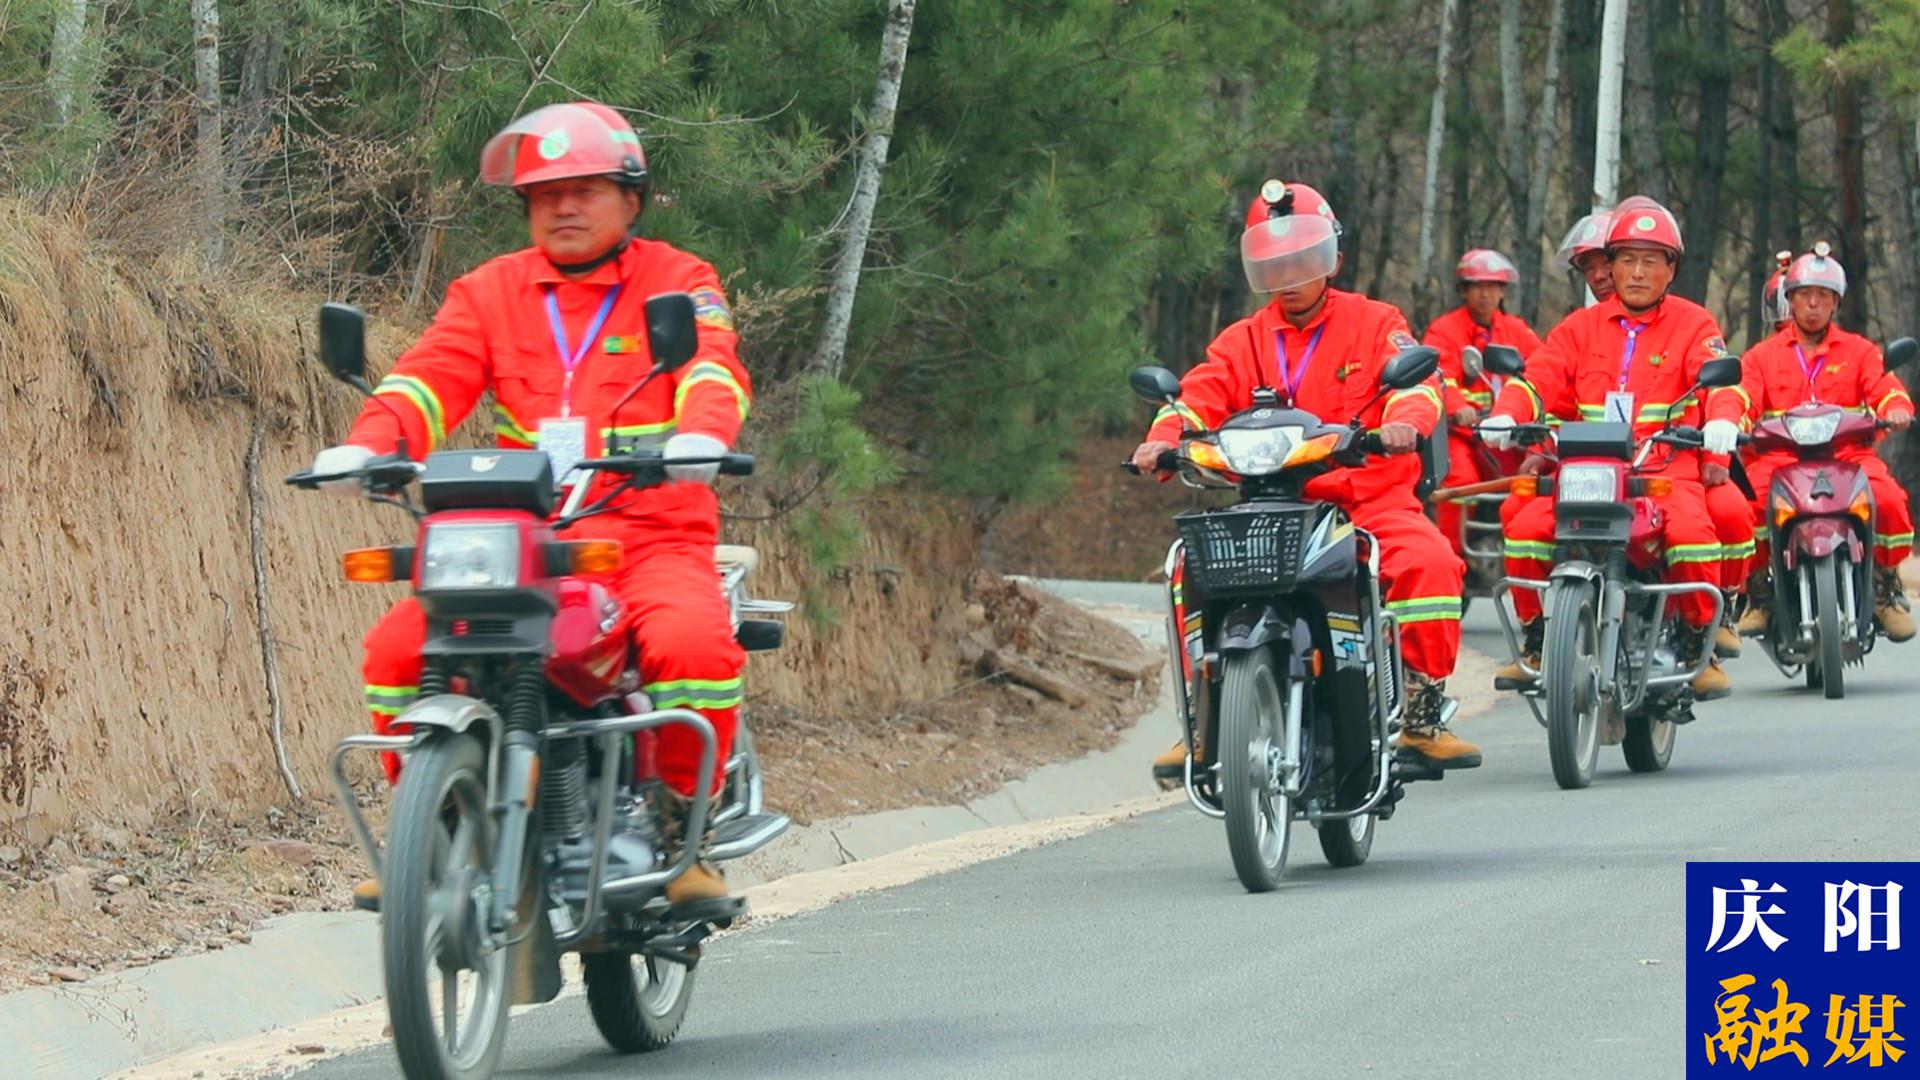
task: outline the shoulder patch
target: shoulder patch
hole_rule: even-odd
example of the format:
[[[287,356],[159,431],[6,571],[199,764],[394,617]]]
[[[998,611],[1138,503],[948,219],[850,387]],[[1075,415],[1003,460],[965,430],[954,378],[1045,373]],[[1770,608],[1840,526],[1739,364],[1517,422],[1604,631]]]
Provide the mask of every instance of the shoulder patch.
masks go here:
[[[735,331],[734,319],[723,295],[718,289],[703,285],[690,293],[694,307],[696,324],[726,331]]]
[[[1715,335],[1707,338],[1703,344],[1706,350],[1716,356],[1730,355],[1723,337]]]
[[[1388,340],[1396,349],[1402,351],[1416,347],[1418,343],[1409,333],[1403,330],[1393,330],[1388,335]]]

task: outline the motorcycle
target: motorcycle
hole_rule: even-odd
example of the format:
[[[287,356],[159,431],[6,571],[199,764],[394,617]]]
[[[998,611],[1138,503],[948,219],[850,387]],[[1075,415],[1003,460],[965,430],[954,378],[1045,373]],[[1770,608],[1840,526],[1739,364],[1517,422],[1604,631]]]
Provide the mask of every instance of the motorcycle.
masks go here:
[[[1808,689],[1822,689],[1829,700],[1844,698],[1844,666],[1862,662],[1879,637],[1874,615],[1873,530],[1876,508],[1864,469],[1835,455],[1844,446],[1870,446],[1886,424],[1862,413],[1816,402],[1802,405],[1760,422],[1746,441],[1757,451],[1786,451],[1799,459],[1774,471],[1766,503],[1771,555],[1772,608],[1763,639],[1768,657],[1790,679],[1804,671]],[[1890,369],[1920,354],[1920,342],[1904,337],[1888,345],[1885,353]]]
[[[601,1035],[620,1052],[656,1051],[674,1039],[687,1012],[703,939],[746,913],[738,897],[680,909],[669,907],[662,891],[700,856],[692,838],[669,860],[663,790],[652,766],[656,732],[678,724],[697,734],[703,746],[700,775],[712,775],[717,739],[707,719],[687,709],[654,709],[640,690],[626,610],[594,576],[617,568],[621,549],[614,541],[561,539],[567,528],[608,509],[623,494],[666,479],[658,448],[586,460],[579,469],[618,478],[589,506],[587,478],[574,483],[561,513],[550,461],[544,451],[446,450],[412,462],[403,443],[397,451],[340,474],[294,473],[285,482],[302,489],[351,478],[375,501],[407,510],[419,523],[415,543],[347,552],[343,561],[349,581],[410,581],[428,622],[418,700],[393,720],[396,735],[350,735],[331,755],[332,780],[351,828],[382,886],[381,946],[392,1038],[406,1077],[469,1080],[492,1075],[502,1051],[510,1004],[551,1001],[561,991],[561,953],[579,952],[588,1008]],[[743,723],[717,797],[703,789],[691,799],[685,837],[713,833],[707,859],[736,859],[768,844],[788,827],[786,817],[765,812],[759,764]],[[779,648],[787,604],[750,599],[744,585],[757,560],[750,548],[722,548],[715,571],[746,650]],[[696,349],[692,298],[678,292],[649,299],[646,312],[654,364],[621,404],[652,379],[684,365]],[[361,813],[345,768],[350,754],[396,752],[404,762],[381,850]],[[364,318],[352,307],[328,303],[321,311],[321,358],[334,377],[374,400],[365,377]],[[734,477],[752,474],[752,457],[730,453],[703,461]],[[418,506],[407,492],[418,481]]]
[[[1331,426],[1307,411],[1281,407],[1272,388],[1261,387],[1252,405],[1210,432],[1184,432],[1180,447],[1162,455],[1157,468],[1178,473],[1189,486],[1238,489],[1238,504],[1175,515],[1179,537],[1167,550],[1168,646],[1178,663],[1174,693],[1187,751],[1182,783],[1194,808],[1225,823],[1232,864],[1248,892],[1276,889],[1288,858],[1291,822],[1304,819],[1316,828],[1324,856],[1336,867],[1358,866],[1369,857],[1378,821],[1390,817],[1407,780],[1443,778],[1440,771],[1395,762],[1390,737],[1403,711],[1405,682],[1397,621],[1380,600],[1378,543],[1334,504],[1302,499],[1304,482],[1336,465],[1358,465],[1383,448],[1358,423]],[[1416,346],[1388,361],[1376,396],[1421,384],[1438,366],[1434,349]],[[1135,393],[1157,404],[1178,401],[1180,380],[1165,368],[1145,367],[1130,376]]]
[[[1546,581],[1507,577],[1496,587],[1496,599],[1519,587],[1541,591],[1546,629],[1539,670],[1527,665],[1517,620],[1509,604],[1496,602],[1509,650],[1529,679],[1517,688],[1548,734],[1549,759],[1555,780],[1562,789],[1582,789],[1591,783],[1600,745],[1621,745],[1628,767],[1635,772],[1662,772],[1671,760],[1678,726],[1693,720],[1691,683],[1712,659],[1709,646],[1690,664],[1682,662],[1675,642],[1681,620],[1669,607],[1670,598],[1694,592],[1711,597],[1717,626],[1725,604],[1720,589],[1706,583],[1663,583],[1663,510],[1655,500],[1671,490],[1671,482],[1645,463],[1656,445],[1695,450],[1703,443],[1697,429],[1670,426],[1636,445],[1631,422],[1580,422],[1559,425],[1523,424],[1512,429],[1523,443],[1537,444],[1554,435],[1557,443],[1557,475],[1516,477],[1511,488],[1518,497],[1553,497],[1557,529],[1553,566]],[[1729,356],[1709,361],[1683,401],[1704,389],[1734,385],[1741,380],[1740,360]],[[1522,374],[1518,353],[1501,354],[1503,374]]]

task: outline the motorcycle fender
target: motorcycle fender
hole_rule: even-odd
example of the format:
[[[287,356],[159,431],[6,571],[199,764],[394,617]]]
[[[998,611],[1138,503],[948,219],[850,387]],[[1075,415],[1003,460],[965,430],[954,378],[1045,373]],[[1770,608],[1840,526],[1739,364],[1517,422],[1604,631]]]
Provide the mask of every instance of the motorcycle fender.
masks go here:
[[[1548,580],[1556,580],[1574,578],[1587,581],[1599,585],[1604,577],[1600,568],[1590,563],[1582,561],[1571,561],[1557,564],[1550,571]]]
[[[464,733],[477,723],[481,723],[489,735],[497,733],[501,722],[498,713],[485,701],[458,694],[441,694],[418,701],[392,720],[395,727],[430,727],[443,729],[453,733]]]
[[[1223,619],[1218,648],[1222,654],[1253,651],[1285,637],[1289,625],[1272,606],[1262,603],[1250,603],[1229,610]]]
[[[1844,547],[1853,552],[1858,543],[1848,522],[1833,518],[1811,518],[1795,523],[1788,549],[1801,558],[1815,559],[1835,553]],[[1789,564],[1798,564],[1796,559]]]

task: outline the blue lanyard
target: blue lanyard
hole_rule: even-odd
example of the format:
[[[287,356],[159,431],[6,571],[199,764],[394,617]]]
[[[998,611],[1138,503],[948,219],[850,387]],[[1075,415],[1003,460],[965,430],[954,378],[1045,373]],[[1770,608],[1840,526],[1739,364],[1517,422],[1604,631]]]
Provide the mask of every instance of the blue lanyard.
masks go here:
[[[1818,404],[1818,395],[1815,386],[1815,380],[1821,363],[1820,357],[1816,356],[1814,363],[1810,366],[1801,345],[1796,341],[1792,347],[1807,383],[1811,401]]]
[[[1638,334],[1647,329],[1648,324],[1635,322],[1622,318],[1619,323],[1626,335],[1626,341],[1621,360],[1617,389],[1623,392],[1626,388],[1629,376],[1630,365],[1635,353]]]
[[[1276,353],[1276,369],[1287,392],[1287,402],[1289,406],[1294,404],[1298,389],[1304,380],[1304,375],[1324,331],[1325,322],[1314,331],[1297,366],[1289,364],[1282,331],[1275,329],[1274,334]]]
[[[578,349],[571,349],[552,286],[545,289],[545,306],[558,354],[564,370],[571,374],[590,349],[609,315],[622,289],[622,283],[616,283],[610,288],[589,325]]]

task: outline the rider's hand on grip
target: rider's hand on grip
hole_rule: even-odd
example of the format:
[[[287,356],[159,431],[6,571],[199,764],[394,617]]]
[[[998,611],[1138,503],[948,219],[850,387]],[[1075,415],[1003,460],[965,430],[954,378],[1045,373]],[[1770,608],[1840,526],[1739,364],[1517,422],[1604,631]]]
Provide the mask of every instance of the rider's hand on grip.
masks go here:
[[[1886,426],[1897,432],[1903,432],[1907,430],[1914,420],[1914,414],[1910,409],[1896,408],[1889,411],[1884,419]]]
[[[1379,443],[1386,454],[1403,454],[1412,452],[1418,447],[1419,431],[1411,425],[1403,423],[1388,423],[1379,428]]]
[[[318,453],[309,471],[312,476],[333,477],[318,482],[317,487],[330,493],[347,496],[356,496],[362,493],[365,480],[357,474],[375,456],[373,450],[353,444],[344,444],[327,448]]]
[[[1480,422],[1477,427],[1477,431],[1482,441],[1491,448],[1497,450],[1511,449],[1515,444],[1515,435],[1514,430],[1516,423],[1513,417],[1504,415],[1494,415]]]
[[[662,456],[668,478],[674,481],[711,484],[720,471],[719,459],[728,453],[726,444],[712,436],[696,433],[681,433],[671,437],[664,446]],[[697,463],[675,464],[675,459],[705,459]]]
[[[1702,446],[1707,452],[1715,454],[1730,454],[1737,446],[1740,432],[1738,425],[1729,420],[1715,419],[1707,422],[1701,430]]]
[[[1160,441],[1145,441],[1137,447],[1130,460],[1133,472],[1138,475],[1170,471],[1172,464],[1171,456],[1177,448],[1172,444]]]

